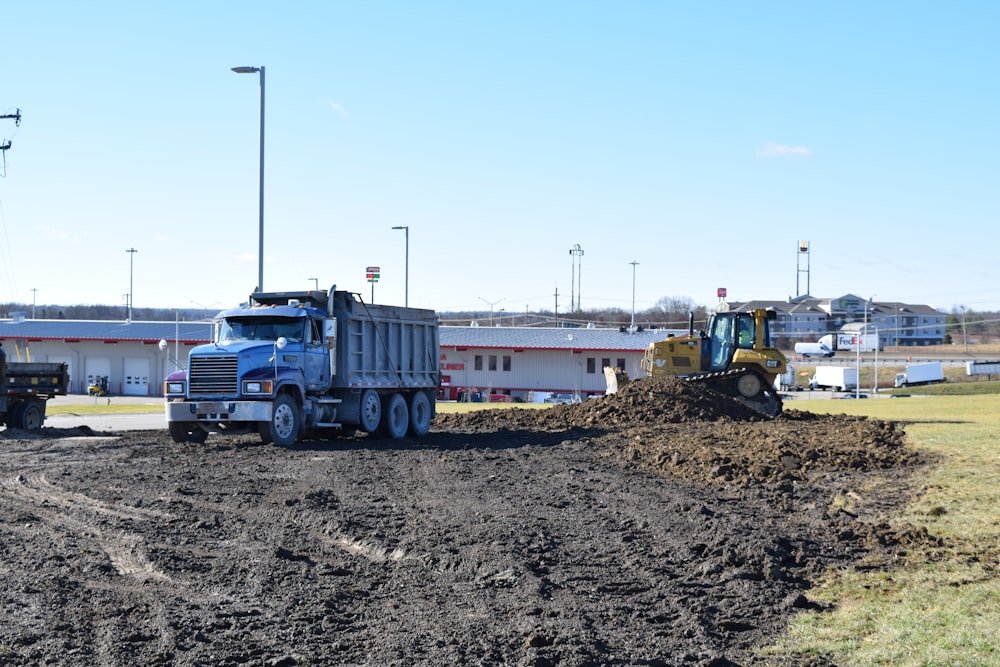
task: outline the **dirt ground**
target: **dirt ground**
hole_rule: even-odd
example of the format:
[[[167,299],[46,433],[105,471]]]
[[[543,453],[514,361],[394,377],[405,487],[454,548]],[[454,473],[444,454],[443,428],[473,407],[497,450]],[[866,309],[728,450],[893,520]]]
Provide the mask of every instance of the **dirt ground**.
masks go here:
[[[84,428],[0,434],[0,665],[763,665],[753,650],[772,641],[796,612],[816,608],[809,589],[826,568],[881,567],[903,557],[912,542],[934,539],[916,530],[889,526],[884,517],[914,492],[914,473],[923,464],[895,424],[844,416],[815,416],[792,410],[766,420],[720,394],[667,378],[633,383],[614,396],[544,410],[510,409],[438,416],[428,437],[390,441],[367,438],[309,440],[285,449],[260,445],[255,437],[213,436],[202,446],[174,444],[165,432],[93,433]],[[815,658],[781,665],[827,665],[830,660]]]

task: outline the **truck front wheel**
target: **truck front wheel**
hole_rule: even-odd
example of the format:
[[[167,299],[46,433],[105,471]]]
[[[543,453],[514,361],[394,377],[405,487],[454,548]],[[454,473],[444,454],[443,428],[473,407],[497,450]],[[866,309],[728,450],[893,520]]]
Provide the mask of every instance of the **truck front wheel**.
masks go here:
[[[266,443],[271,442],[279,446],[288,446],[294,443],[298,436],[302,423],[301,413],[294,399],[286,394],[278,395],[272,407],[272,417],[270,422],[261,425],[260,433],[262,441]]]
[[[363,391],[360,399],[359,414],[359,425],[362,430],[370,434],[375,432],[378,428],[381,421],[382,413],[381,401],[377,392],[371,389]]]
[[[176,443],[189,443],[201,444],[206,441],[208,433],[198,425],[187,422],[168,422],[168,430],[172,439]]]

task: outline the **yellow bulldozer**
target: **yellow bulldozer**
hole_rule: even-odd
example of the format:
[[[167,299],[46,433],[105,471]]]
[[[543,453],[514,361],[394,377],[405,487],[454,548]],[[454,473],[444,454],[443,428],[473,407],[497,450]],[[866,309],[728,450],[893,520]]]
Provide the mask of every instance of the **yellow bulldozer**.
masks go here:
[[[720,308],[709,317],[706,331],[695,332],[693,313],[689,319],[688,335],[669,336],[663,341],[650,344],[641,363],[642,368],[649,376],[672,375],[694,382],[705,383],[717,390],[730,395],[761,413],[771,416],[781,414],[782,401],[775,387],[775,379],[786,370],[787,360],[779,350],[771,346],[769,323],[777,317],[775,311],[761,308],[741,313]]]

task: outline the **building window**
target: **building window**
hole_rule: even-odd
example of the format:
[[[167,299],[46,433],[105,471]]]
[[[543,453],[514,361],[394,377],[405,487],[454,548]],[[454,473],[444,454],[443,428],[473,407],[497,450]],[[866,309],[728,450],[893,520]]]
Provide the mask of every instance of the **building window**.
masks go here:
[[[616,361],[616,365],[619,370],[625,371],[626,369],[626,360],[623,358],[618,358]]]
[[[586,371],[589,374],[596,374],[596,358],[587,358]]]
[[[512,362],[512,357],[509,355],[503,355],[502,360],[502,367],[503,371],[507,372],[511,372]]]
[[[474,355],[474,370],[479,371],[483,370],[483,355]]]
[[[601,363],[601,367],[602,369],[611,366],[611,362],[610,358],[602,358]]]
[[[489,355],[488,368],[489,371],[497,371],[497,355]]]

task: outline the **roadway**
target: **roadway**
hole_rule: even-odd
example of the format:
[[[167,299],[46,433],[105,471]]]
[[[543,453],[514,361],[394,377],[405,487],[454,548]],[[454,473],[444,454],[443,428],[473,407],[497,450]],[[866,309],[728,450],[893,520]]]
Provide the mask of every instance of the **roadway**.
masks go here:
[[[163,400],[153,397],[118,396],[106,397],[93,397],[85,395],[74,394],[51,399],[48,403],[48,408],[81,405],[89,406],[106,404],[117,405],[125,404],[134,405],[148,405],[149,413],[97,414],[65,414],[53,415],[47,413],[44,426],[51,428],[75,428],[81,426],[86,426],[96,431],[110,432],[132,430],[166,430],[166,425]]]

